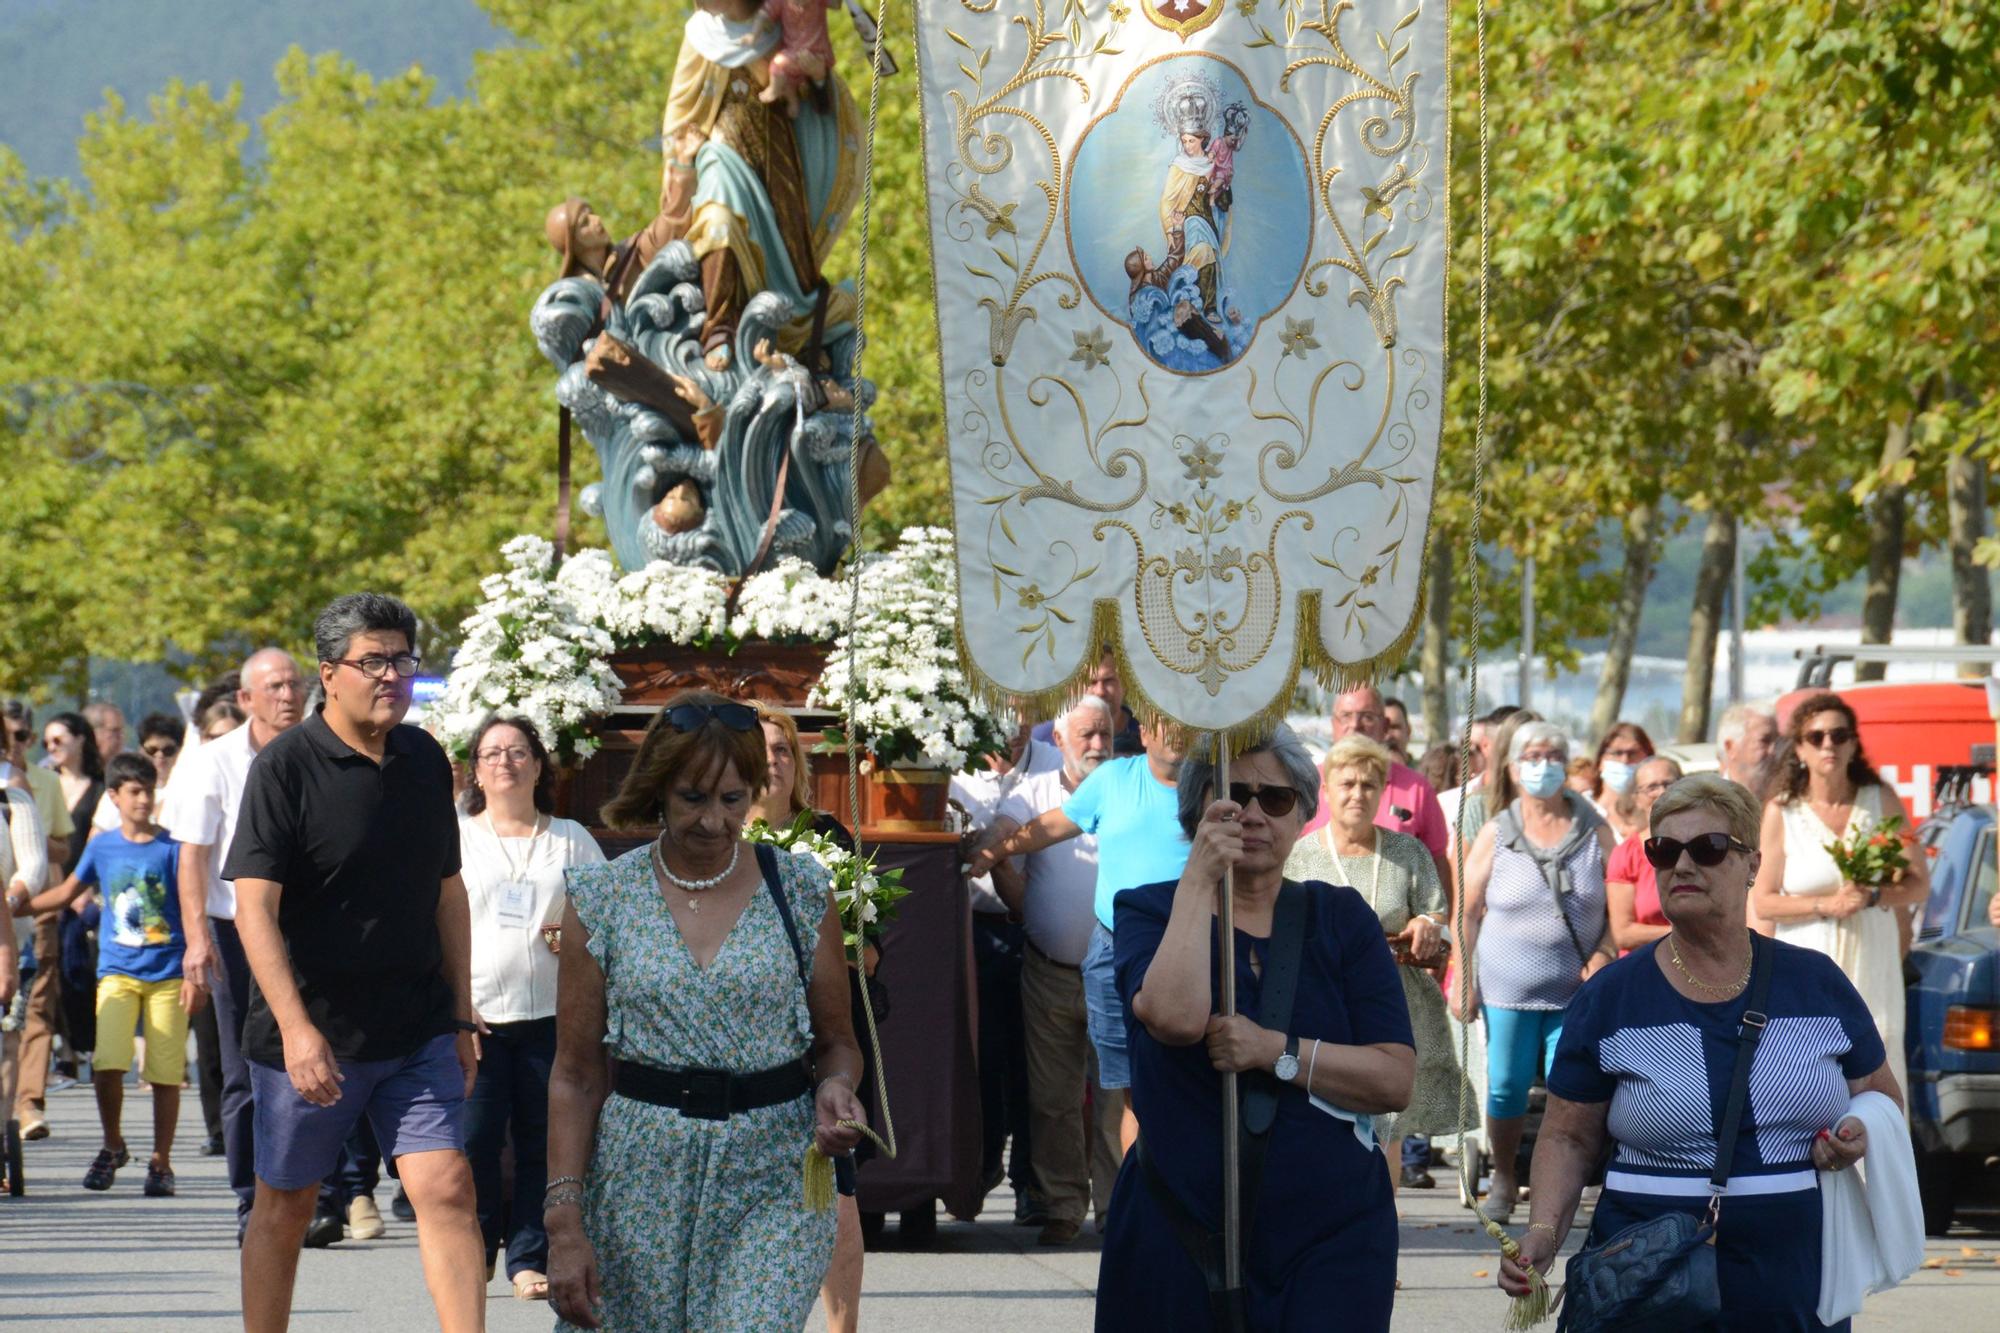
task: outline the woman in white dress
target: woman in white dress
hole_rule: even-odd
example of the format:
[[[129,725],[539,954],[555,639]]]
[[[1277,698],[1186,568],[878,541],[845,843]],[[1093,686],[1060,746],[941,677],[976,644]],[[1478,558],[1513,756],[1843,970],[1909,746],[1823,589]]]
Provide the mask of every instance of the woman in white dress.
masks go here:
[[[1828,849],[1856,833],[1865,833],[1892,816],[1902,820],[1901,833],[1913,829],[1900,795],[1884,784],[1865,759],[1855,713],[1839,695],[1824,693],[1803,700],[1792,714],[1784,756],[1766,806],[1761,833],[1762,864],[1752,893],[1755,911],[1780,940],[1824,953],[1839,965],[1864,998],[1887,1049],[1888,1064],[1900,1088],[1907,1088],[1904,1043],[1906,1000],[1897,912],[1921,907],[1929,893],[1928,868],[1920,851],[1911,855],[1909,868],[1897,882],[1869,889],[1844,881]]]

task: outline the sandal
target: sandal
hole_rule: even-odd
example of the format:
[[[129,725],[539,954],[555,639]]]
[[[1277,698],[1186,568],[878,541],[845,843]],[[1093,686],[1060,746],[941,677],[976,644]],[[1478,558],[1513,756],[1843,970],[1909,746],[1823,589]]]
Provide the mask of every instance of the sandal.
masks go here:
[[[116,1170],[128,1164],[130,1160],[129,1153],[122,1148],[115,1154],[108,1149],[99,1151],[87,1171],[82,1183],[85,1189],[102,1192],[111,1189],[114,1182]]]
[[[144,1197],[174,1197],[176,1193],[175,1175],[171,1169],[158,1168],[148,1165],[143,1188]]]
[[[524,1270],[512,1276],[512,1282],[516,1298],[525,1301],[545,1301],[549,1299],[549,1283],[546,1275],[530,1270]]]

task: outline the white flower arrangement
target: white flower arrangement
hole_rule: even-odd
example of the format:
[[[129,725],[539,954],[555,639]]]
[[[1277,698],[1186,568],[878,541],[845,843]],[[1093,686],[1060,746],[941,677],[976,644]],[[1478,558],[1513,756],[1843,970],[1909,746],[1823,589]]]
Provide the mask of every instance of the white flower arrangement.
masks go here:
[[[705,647],[726,635],[728,628],[729,582],[714,570],[657,560],[638,570],[619,576],[608,551],[591,549],[567,560],[555,578],[586,619],[606,630],[621,648],[663,638],[673,643]]]
[[[788,827],[776,828],[761,820],[754,820],[745,828],[744,837],[754,843],[767,843],[793,852],[809,854],[828,871],[843,929],[844,946],[851,953],[858,939],[875,944],[896,913],[896,906],[910,891],[902,884],[902,869],[877,870],[873,857],[856,855],[812,828],[814,813],[805,810]]]
[[[464,638],[438,706],[440,738],[461,758],[480,721],[495,711],[528,717],[563,764],[581,762],[598,748],[588,726],[621,702],[621,686],[607,659],[618,649],[658,641],[731,651],[747,640],[834,642],[828,666],[810,699],[816,707],[851,708],[852,729],[878,764],[908,763],[960,772],[982,755],[1006,753],[1009,729],[975,699],[957,660],[953,538],[945,528],[910,528],[895,551],[862,558],[861,627],[853,642],[862,687],[847,699],[849,585],[791,557],[742,583],[731,611],[731,584],[716,571],[660,561],[621,575],[607,550],[586,550],[570,558],[551,576],[552,545],[536,535],[516,536],[501,549],[507,568],[481,582],[485,602],[463,623]]]
[[[982,755],[1007,753],[1009,733],[1000,718],[977,700],[960,666],[956,638],[957,597],[953,577],[955,565],[951,532],[940,528],[908,528],[894,552],[865,558],[860,572],[861,606],[857,626],[834,642],[825,671],[811,695],[812,704],[845,713],[854,734],[879,764],[908,764],[961,772]],[[850,651],[854,659],[856,687],[849,689]],[[827,739],[837,743],[840,733],[829,733]]]
[[[461,625],[465,637],[438,705],[440,738],[454,754],[464,759],[473,733],[484,718],[495,712],[523,716],[534,724],[553,753],[564,763],[579,762],[598,748],[588,724],[620,703],[620,683],[606,661],[614,646],[610,633],[582,613],[568,591],[548,575],[553,547],[544,539],[523,534],[501,548],[508,568],[481,581],[485,602]]]
[[[735,613],[729,623],[729,634],[738,641],[751,640],[824,642],[835,638],[846,623],[850,599],[848,583],[822,577],[811,565],[795,557],[784,557],[777,565],[744,581],[738,593]]]

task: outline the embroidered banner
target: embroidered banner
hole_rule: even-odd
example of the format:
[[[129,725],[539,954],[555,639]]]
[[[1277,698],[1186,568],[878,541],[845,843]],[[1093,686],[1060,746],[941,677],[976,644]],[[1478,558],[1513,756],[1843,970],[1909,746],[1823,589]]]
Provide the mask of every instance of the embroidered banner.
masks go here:
[[[1404,652],[1415,627],[1442,403],[1448,230],[1446,4],[1437,0],[917,0],[931,234],[961,593],[961,642],[976,676],[995,693],[1045,696],[1064,691],[1095,663],[1100,640],[1118,644],[1128,687],[1165,716],[1202,729],[1233,729],[1287,703],[1302,667],[1332,678]]]

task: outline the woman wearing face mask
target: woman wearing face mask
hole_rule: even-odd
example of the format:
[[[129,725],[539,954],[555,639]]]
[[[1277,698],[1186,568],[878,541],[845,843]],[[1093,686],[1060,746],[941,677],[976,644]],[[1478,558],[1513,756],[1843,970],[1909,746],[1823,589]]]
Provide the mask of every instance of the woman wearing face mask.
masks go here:
[[[1914,827],[1899,795],[1882,782],[1865,757],[1854,712],[1840,696],[1825,692],[1802,701],[1792,713],[1773,790],[1768,795],[1759,842],[1763,860],[1752,891],[1752,905],[1761,921],[1772,924],[1778,940],[1825,953],[1839,965],[1867,1004],[1887,1049],[1889,1068],[1899,1088],[1908,1086],[1904,1048],[1906,1000],[1897,912],[1921,907],[1930,892],[1926,857],[1913,852],[1908,870],[1894,883],[1866,888],[1844,881],[1827,847],[1898,817],[1903,833]]]
[[[1560,729],[1544,721],[1519,726],[1510,741],[1507,766],[1521,794],[1484,827],[1467,855],[1465,913],[1468,952],[1477,960],[1472,1003],[1482,1009],[1487,1029],[1487,1133],[1495,1165],[1486,1214],[1502,1223],[1511,1217],[1517,1193],[1516,1168],[1530,1085],[1546,1063],[1552,1062],[1565,1010],[1583,981],[1614,958],[1605,907],[1605,866],[1615,847],[1611,832],[1585,798],[1565,788],[1568,743]]]
[[[1611,826],[1618,841],[1623,842],[1645,830],[1645,811],[1639,808],[1633,799],[1638,767],[1655,754],[1655,747],[1644,729],[1635,723],[1619,722],[1607,730],[1599,742],[1595,759],[1599,787],[1592,796],[1598,811]]]

